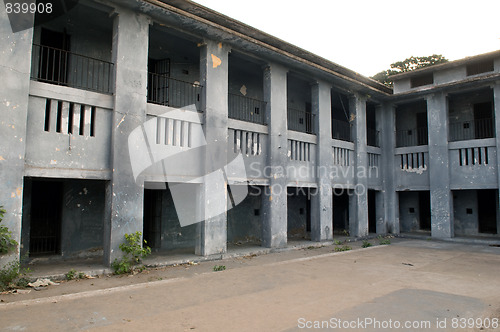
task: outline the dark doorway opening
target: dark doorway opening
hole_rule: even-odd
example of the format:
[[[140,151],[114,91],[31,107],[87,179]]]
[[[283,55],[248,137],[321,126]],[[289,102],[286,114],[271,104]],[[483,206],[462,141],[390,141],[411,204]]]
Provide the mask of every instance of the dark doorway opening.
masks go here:
[[[349,197],[347,189],[338,189],[334,188],[333,191],[333,234],[342,235],[347,235],[349,231]]]
[[[163,190],[154,190],[144,189],[144,204],[143,227],[143,236],[146,243],[150,248],[157,249],[161,247],[161,228],[162,210],[162,206]]]
[[[60,254],[61,240],[61,226],[62,204],[62,182],[50,181],[33,181],[32,186],[30,220],[30,247],[29,252],[30,256],[37,255],[43,255]]]
[[[484,190],[477,190],[478,210],[478,229],[479,233],[497,234],[497,223],[496,219],[497,199],[497,189],[486,189]]]
[[[489,138],[494,137],[493,132],[492,102],[484,102],[482,103],[478,103],[474,104],[474,122],[475,138],[478,139]]]
[[[420,211],[419,220],[420,230],[424,230],[429,231],[431,230],[431,215],[430,196],[430,192],[428,191],[420,191],[419,194],[419,213]]]
[[[427,112],[421,112],[416,114],[417,130],[417,144],[420,145],[427,145],[428,143],[428,125]]]
[[[292,187],[287,189],[287,207],[288,205],[287,221],[288,239],[292,240],[295,239],[305,239],[310,240],[311,222],[311,207],[310,192],[309,188]]]
[[[368,221],[369,233],[376,233],[376,194],[377,194],[375,190],[368,190]]]
[[[70,43],[70,37],[64,32],[62,33],[42,28],[41,32],[40,43],[41,44],[40,51],[38,79],[41,81],[45,81],[50,83],[63,84],[67,84],[69,52]]]

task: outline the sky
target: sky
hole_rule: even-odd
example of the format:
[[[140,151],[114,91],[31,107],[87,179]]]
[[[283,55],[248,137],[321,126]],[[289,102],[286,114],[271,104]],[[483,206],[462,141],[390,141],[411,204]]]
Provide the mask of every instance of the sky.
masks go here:
[[[305,1],[290,0],[194,0],[196,2],[295,45],[366,76],[371,76],[390,67],[391,63],[403,60],[411,56],[428,56],[434,54],[441,54],[449,60],[455,60],[500,49],[500,0],[453,0],[421,0],[417,1],[399,0],[312,0]]]

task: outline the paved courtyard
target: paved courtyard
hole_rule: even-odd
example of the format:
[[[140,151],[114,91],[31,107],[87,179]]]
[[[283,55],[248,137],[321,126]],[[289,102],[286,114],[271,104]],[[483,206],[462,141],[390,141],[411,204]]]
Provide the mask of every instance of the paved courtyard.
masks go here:
[[[75,330],[120,331],[294,331],[316,326],[324,330],[370,331],[381,330],[436,331],[462,331],[497,326],[500,315],[500,248],[481,244],[463,244],[421,240],[393,239],[391,244],[362,249],[359,242],[349,244],[354,250],[336,253],[333,246],[286,251],[259,256],[250,256],[149,270],[134,276],[110,277],[65,282],[41,291],[19,294],[0,295],[0,330],[5,331],[62,331]],[[214,265],[225,265],[226,271],[213,272]],[[379,240],[371,240],[374,245]]]

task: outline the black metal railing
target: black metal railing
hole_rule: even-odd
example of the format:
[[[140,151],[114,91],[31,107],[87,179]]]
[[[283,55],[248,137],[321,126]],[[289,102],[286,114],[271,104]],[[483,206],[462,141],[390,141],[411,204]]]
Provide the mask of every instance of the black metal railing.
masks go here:
[[[41,45],[33,44],[32,55],[32,64],[31,79],[52,84],[67,86],[87,90],[105,93],[113,93],[114,63],[78,54],[69,51]]]
[[[288,108],[287,112],[288,128],[290,130],[308,133],[311,134],[315,134],[314,121],[314,117],[315,115],[310,112],[308,112],[291,108]]]
[[[250,122],[261,124],[265,124],[265,114],[266,102],[256,99],[251,98],[244,96],[228,93],[228,106],[229,118]]]
[[[450,123],[449,128],[449,141],[456,141],[478,139],[491,138],[495,137],[494,123],[494,119],[490,118],[484,118],[482,119],[478,119],[466,121]]]
[[[148,75],[148,94],[147,101],[150,103],[179,108],[194,104],[197,110],[201,112],[201,91],[202,87],[200,84],[187,82],[175,79],[165,75],[157,74],[149,72]]]
[[[371,128],[367,128],[367,145],[369,146],[380,147],[379,139],[380,133],[378,130]]]
[[[345,141],[351,141],[351,127],[349,123],[350,122],[333,119],[332,120],[332,138]]]
[[[404,130],[400,130],[396,131],[396,147],[403,147],[423,145],[428,145],[428,127],[420,127],[416,128]]]

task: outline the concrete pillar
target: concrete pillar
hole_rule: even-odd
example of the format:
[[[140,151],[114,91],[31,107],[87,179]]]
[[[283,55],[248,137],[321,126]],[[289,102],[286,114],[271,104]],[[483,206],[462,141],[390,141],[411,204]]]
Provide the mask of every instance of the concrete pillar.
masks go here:
[[[454,236],[453,217],[453,196],[450,187],[449,160],[448,141],[448,123],[447,98],[444,93],[436,93],[427,97],[427,108],[429,144],[429,168],[430,186],[431,208],[431,236],[438,238],[450,238]]]
[[[318,188],[315,193],[311,198],[312,217],[311,220],[311,239],[314,241],[324,241],[333,239],[333,212],[332,207],[333,201],[331,181],[329,175],[331,169],[333,165],[331,138],[331,87],[324,82],[318,82],[312,86],[312,111],[315,116],[315,128],[317,128],[317,141],[316,156],[317,178]]]
[[[497,81],[495,85],[493,85],[493,96],[494,94],[493,101],[494,107],[495,129],[496,131],[495,135],[496,141],[497,163],[497,167],[498,181],[497,188],[500,188],[500,85],[500,81]],[[500,210],[497,209],[497,234],[500,234]],[[496,206],[500,209],[498,202]],[[497,197],[497,201],[499,201],[500,197]],[[500,189],[498,191],[500,196]]]
[[[148,42],[149,22],[146,17],[127,9],[119,9],[114,19],[113,36],[113,61],[115,65],[115,82],[112,136],[112,152],[111,157],[113,168],[112,179],[106,189],[106,214],[104,237],[104,254],[105,264],[109,264],[122,255],[118,245],[124,241],[124,235],[143,230],[143,182],[134,180],[130,158],[135,158],[129,154],[128,137],[131,132],[145,122],[146,118]]]
[[[398,193],[396,191],[394,160],[394,150],[396,145],[395,138],[395,132],[396,124],[395,122],[396,108],[393,104],[385,104],[381,109],[381,117],[380,126],[382,155],[381,162],[381,174],[383,178],[383,186],[384,216],[384,226],[381,226],[380,233],[400,234]],[[377,226],[377,233],[379,233],[379,229]]]
[[[227,249],[227,179],[219,169],[213,171],[214,165],[225,165],[227,161],[228,123],[228,70],[229,50],[227,46],[207,39],[201,48],[200,61],[201,84],[203,85],[202,96],[202,106],[205,113],[205,120],[204,125],[207,148],[205,156],[205,174],[213,173],[205,177],[201,189],[201,211],[204,220],[197,225],[198,235],[195,250],[195,254],[204,256],[225,253]],[[226,211],[216,215],[215,211]]]
[[[0,54],[0,76],[4,83],[0,91],[0,179],[2,186],[0,193],[0,206],[3,206],[6,211],[1,225],[8,227],[17,243],[21,243],[21,235],[23,192],[24,161],[26,142],[26,127],[28,111],[30,78],[31,54],[33,29],[23,30],[13,34],[8,16],[5,10],[0,10],[0,39],[2,47]],[[20,247],[9,255],[0,256],[0,266],[7,261],[18,257]]]
[[[350,98],[350,104],[349,108],[351,113],[350,117],[352,120],[352,136],[354,140],[355,147],[354,166],[355,182],[354,195],[350,196],[350,209],[349,213],[350,225],[350,235],[354,237],[362,237],[368,235],[368,165],[367,146],[366,123],[366,98],[356,95]]]
[[[264,73],[264,99],[267,103],[266,108],[266,120],[269,132],[268,139],[268,148],[267,163],[271,171],[264,175],[269,178],[269,187],[265,189],[262,196],[263,223],[262,246],[272,248],[285,247],[287,243],[287,177],[285,172],[288,161],[287,122],[287,70],[279,65],[272,64],[265,68]]]

